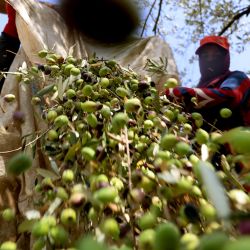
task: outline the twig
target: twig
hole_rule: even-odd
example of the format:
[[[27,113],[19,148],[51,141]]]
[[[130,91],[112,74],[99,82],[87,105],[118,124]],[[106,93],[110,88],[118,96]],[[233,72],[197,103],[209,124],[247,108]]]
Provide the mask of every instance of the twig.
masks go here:
[[[0,73],[3,74],[7,74],[18,75],[22,75],[22,73],[18,72],[2,71]]]
[[[10,50],[7,50],[5,51],[11,53],[16,56],[17,54],[17,53]]]
[[[219,132],[223,132],[221,130],[217,128],[214,124],[210,123],[204,119],[203,120],[204,122],[208,124],[211,128],[212,129],[213,128]],[[211,130],[210,131],[211,133]]]
[[[244,187],[241,184],[230,171],[229,172],[230,167],[227,161],[225,156],[223,154],[221,157],[221,163],[223,170],[232,183],[238,188],[244,191],[246,191]]]
[[[130,192],[132,189],[132,177],[131,164],[131,160],[129,146],[128,133],[127,126],[125,126],[125,136],[126,148],[127,158],[128,170],[128,174],[129,188]]]
[[[7,113],[6,112],[0,103],[0,107],[3,113]]]
[[[157,0],[155,0],[151,6],[151,7],[145,20],[142,30],[140,37],[142,37],[144,32],[146,28],[146,25],[150,15],[151,15],[152,12]]]
[[[122,140],[122,138],[115,135],[109,132],[107,132],[108,137],[109,137],[114,140],[120,143],[125,144],[126,144],[126,141],[124,140]]]
[[[1,209],[5,206],[4,205],[3,199],[1,193],[0,196],[0,207]]]
[[[132,189],[132,177],[131,164],[131,160],[129,147],[128,132],[127,126],[125,126],[124,133],[125,131],[126,148],[127,157],[128,171],[128,180],[129,190],[131,193]],[[133,241],[135,248],[136,246],[136,242],[135,221],[134,215],[131,209],[129,214],[130,218],[130,222],[131,226],[133,229]]]
[[[25,145],[24,148],[26,148],[31,145],[38,140],[47,133],[50,129],[49,127],[48,129],[39,136],[38,136],[32,141]],[[20,147],[9,151],[6,151],[0,152],[0,155],[7,154],[22,150],[23,146]]]
[[[5,191],[7,196],[8,202],[9,207],[13,209],[15,211],[16,211],[15,200],[12,194],[8,188],[7,187],[6,191]]]
[[[160,16],[162,7],[163,0],[160,0],[159,5],[158,13],[157,16],[153,30],[153,31],[155,34],[156,35],[157,28]]]
[[[233,23],[237,21],[244,15],[248,15],[250,12],[250,5],[246,8],[241,9],[243,10],[237,11],[239,12],[235,15],[234,16],[228,24],[220,31],[218,35],[220,36],[224,34],[232,25]]]

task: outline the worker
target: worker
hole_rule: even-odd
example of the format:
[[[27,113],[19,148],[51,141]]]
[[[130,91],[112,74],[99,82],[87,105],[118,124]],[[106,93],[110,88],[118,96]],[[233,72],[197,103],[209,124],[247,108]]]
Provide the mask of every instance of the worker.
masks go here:
[[[8,21],[3,30],[0,37],[0,73],[3,72],[7,72],[9,69],[11,65],[20,46],[20,42],[18,36],[15,20],[16,16],[16,12],[12,6],[3,0],[0,0],[0,13],[7,13],[8,17]],[[52,8],[56,9],[55,4],[59,3],[58,2],[57,0],[46,0],[42,1],[41,2]],[[0,94],[5,78],[3,74],[0,74]]]
[[[192,112],[197,111],[201,113],[205,121],[216,126],[219,130],[225,130],[239,126],[246,126],[250,125],[250,81],[246,74],[240,71],[230,71],[230,58],[229,43],[226,37],[218,36],[206,36],[200,41],[200,45],[196,52],[199,57],[199,64],[201,77],[197,87],[193,88],[183,87],[178,87],[166,89],[166,96],[171,99],[172,98],[179,102],[183,102],[185,111]],[[232,111],[232,115],[228,118],[222,118],[220,112],[222,108],[228,108]]]
[[[6,9],[2,8],[1,11],[5,10],[8,16],[8,21],[0,37],[0,72],[4,72],[8,71],[17,52],[19,48],[20,44],[15,23],[15,17],[16,13],[14,9],[8,4],[6,2]],[[0,93],[2,88],[4,80],[5,80],[3,75],[0,75]],[[3,6],[3,4],[0,5]]]

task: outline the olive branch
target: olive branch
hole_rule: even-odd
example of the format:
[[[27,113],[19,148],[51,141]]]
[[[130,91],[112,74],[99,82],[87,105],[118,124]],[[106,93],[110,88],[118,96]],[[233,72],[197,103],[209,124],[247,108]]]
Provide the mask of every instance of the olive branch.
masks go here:
[[[164,74],[168,73],[167,70],[168,62],[168,58],[166,57],[162,58],[161,56],[158,61],[151,59],[147,59],[146,65],[144,66],[144,70],[153,74]]]

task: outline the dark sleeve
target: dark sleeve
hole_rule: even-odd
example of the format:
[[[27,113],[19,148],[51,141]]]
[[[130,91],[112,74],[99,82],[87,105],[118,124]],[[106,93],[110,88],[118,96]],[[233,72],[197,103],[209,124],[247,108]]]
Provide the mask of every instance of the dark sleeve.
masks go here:
[[[219,105],[225,104],[229,107],[233,108],[239,106],[243,99],[244,95],[250,88],[250,81],[246,75],[244,73],[234,75],[225,80],[221,85],[220,88],[195,88],[179,87],[166,90],[166,96],[169,97],[186,102],[190,102],[191,97],[197,97],[197,104],[196,108],[204,108],[204,107],[208,108]]]

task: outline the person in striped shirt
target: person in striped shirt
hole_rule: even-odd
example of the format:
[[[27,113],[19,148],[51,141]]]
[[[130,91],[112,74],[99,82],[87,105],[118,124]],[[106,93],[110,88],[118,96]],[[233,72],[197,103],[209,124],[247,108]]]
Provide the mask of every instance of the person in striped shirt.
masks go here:
[[[0,71],[8,71],[11,64],[19,48],[20,44],[20,43],[17,32],[15,21],[15,15],[16,15],[15,11],[10,5],[6,3],[4,7],[1,3],[1,9],[2,11],[7,13],[8,17],[8,21],[0,37]],[[0,78],[0,93],[2,88],[4,82],[4,78],[2,75]]]
[[[199,83],[196,88],[178,87],[166,89],[165,93],[167,97],[180,103],[183,103],[185,111],[190,112],[196,111],[201,113],[205,121],[216,126],[219,130],[225,130],[239,126],[250,126],[250,81],[247,75],[240,71],[230,71],[230,58],[229,43],[226,37],[218,36],[206,36],[200,41],[200,45],[196,52],[199,57],[199,64],[201,76]],[[232,112],[232,116],[226,119],[220,118],[220,110],[223,108],[229,108]],[[190,101],[194,96],[195,98],[195,102]]]
[[[5,72],[8,71],[20,46],[20,42],[18,36],[15,20],[16,16],[16,12],[12,6],[3,0],[0,0],[0,13],[7,13],[8,19],[7,23],[4,28],[4,29],[1,34],[0,39],[0,73],[1,71]],[[58,0],[46,0],[40,1],[50,7],[54,7],[55,4],[58,4]],[[4,81],[4,77],[0,75],[0,94]]]

